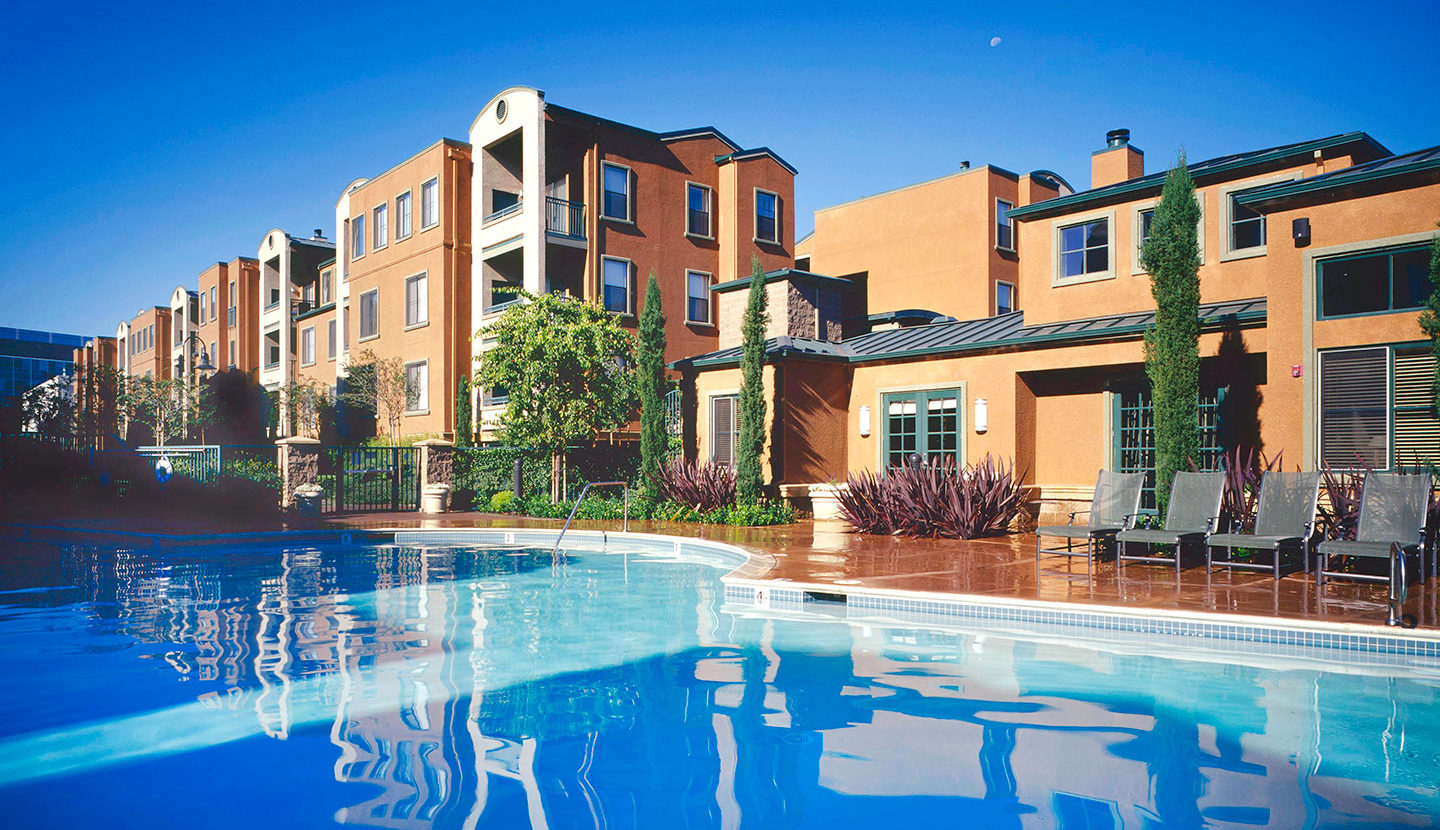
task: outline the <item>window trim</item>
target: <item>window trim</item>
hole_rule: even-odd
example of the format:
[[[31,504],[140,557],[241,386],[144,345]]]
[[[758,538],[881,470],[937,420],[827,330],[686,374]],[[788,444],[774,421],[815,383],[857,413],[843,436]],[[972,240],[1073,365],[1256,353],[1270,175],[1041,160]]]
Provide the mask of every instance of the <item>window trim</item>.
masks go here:
[[[359,307],[362,312],[357,317],[357,343],[377,339],[380,335],[379,315],[380,305],[378,296],[379,287],[362,292],[358,295]],[[375,299],[374,306],[375,310],[374,319],[375,333],[366,336],[363,332],[363,310],[366,296],[374,295]]]
[[[889,438],[886,398],[892,395],[953,391],[957,392],[957,463],[963,463],[968,456],[968,435],[971,424],[968,409],[970,402],[968,391],[968,381],[958,380],[938,383],[882,387],[876,390],[874,408],[878,422],[878,430],[872,423],[872,435],[877,437],[875,453],[876,470],[886,470]],[[991,423],[995,423],[995,413],[991,413]]]
[[[408,376],[411,366],[425,366],[425,380],[417,397],[418,408],[410,409],[408,395],[405,403],[405,407],[402,411],[403,416],[429,415],[429,358],[423,358],[419,360],[406,362],[404,366],[408,386]]]
[[[635,224],[634,195],[634,173],[632,168],[627,165],[607,160],[601,162],[600,183],[600,194],[599,217],[604,220],[633,225]],[[613,216],[606,213],[606,196],[609,192],[605,186],[605,167],[613,167],[625,171],[626,179],[626,217]]]
[[[1222,185],[1216,189],[1219,212],[1219,261],[1223,262],[1267,255],[1270,236],[1269,217],[1262,213],[1265,222],[1266,244],[1240,249],[1231,248],[1232,235],[1231,231],[1233,195],[1242,192],[1274,184],[1297,180],[1303,177],[1300,170]]]
[[[1010,288],[1012,304],[1012,308],[1005,314],[1012,313],[1018,310],[1018,292],[1016,283],[1008,280],[995,280],[995,289],[994,315],[999,316],[1003,313],[999,311],[999,286],[1004,285]]]
[[[403,282],[404,290],[405,324],[403,330],[408,331],[425,327],[429,325],[428,310],[429,295],[428,290],[428,271],[423,270],[405,278]],[[422,316],[414,323],[409,322],[409,287],[411,282],[423,281],[424,289],[424,295],[419,309]]]
[[[300,364],[302,367],[307,366],[312,366],[316,364],[315,326],[311,326],[303,327],[300,332]],[[309,338],[310,354],[310,358],[307,362],[305,358],[306,341],[307,333]]]
[[[1116,275],[1115,262],[1115,211],[1110,209],[1055,220],[1052,224],[1052,287],[1057,287],[1088,283],[1114,279]],[[1107,241],[1107,269],[1101,272],[1085,273],[1075,276],[1067,277],[1062,275],[1062,235],[1064,230],[1099,221],[1108,222]]]
[[[1393,301],[1394,291],[1394,269],[1393,258],[1397,253],[1427,252],[1428,245],[1421,242],[1384,246],[1331,254],[1320,254],[1314,257],[1310,269],[1310,277],[1315,287],[1315,300],[1314,319],[1318,321],[1339,320],[1364,317],[1372,317],[1395,314],[1417,314],[1424,310],[1424,305],[1397,309],[1392,307],[1381,310],[1355,312],[1331,315],[1324,314],[1324,294],[1320,269],[1325,263],[1350,259],[1359,259],[1382,255],[1390,258],[1387,291],[1387,304]]]
[[[1016,253],[1016,226],[1013,219],[1008,216],[1008,211],[1015,209],[1015,203],[1010,200],[997,197],[994,199],[995,209],[993,217],[994,231],[994,246],[996,250],[1011,253]],[[1005,246],[1000,244],[999,236],[1001,227],[999,209],[1000,204],[1008,205],[1006,218],[1009,222],[1008,226],[1010,233],[1010,246]]]
[[[413,234],[414,218],[414,211],[413,188],[409,188],[393,197],[397,208],[395,212],[395,242],[409,238]],[[401,234],[400,220],[401,212],[398,208],[402,197],[406,198],[410,209],[408,226]]]
[[[753,242],[757,244],[763,244],[783,247],[783,209],[779,193],[755,186],[752,193],[752,220]],[[760,214],[758,213],[759,197],[761,193],[773,196],[775,205],[775,239],[765,239],[758,236]]]
[[[1141,245],[1141,214],[1146,211],[1152,211],[1159,205],[1159,198],[1139,201],[1131,206],[1131,276],[1148,275],[1141,261],[1140,251]],[[1206,265],[1206,247],[1205,243],[1207,210],[1203,191],[1197,190],[1196,196],[1200,211],[1197,230],[1197,246],[1200,266]]]
[[[612,314],[627,316],[634,314],[635,270],[633,261],[627,258],[607,255],[602,256],[600,279],[601,297],[601,305],[603,309]],[[605,302],[604,292],[606,287],[605,276],[605,263],[610,261],[621,262],[625,263],[627,272],[626,279],[626,310],[618,311],[608,308]]]
[[[372,238],[371,252],[383,250],[389,246],[389,202],[385,201],[373,207],[370,212],[371,216]],[[382,227],[385,234],[385,240],[382,244],[379,238]],[[381,217],[379,215],[383,210],[385,214],[384,221],[380,221]]]
[[[428,180],[421,183],[420,190],[421,194],[420,200],[421,227],[420,230],[422,233],[440,225],[440,190],[439,177],[435,176]],[[427,225],[424,221],[424,207],[425,201],[424,196],[425,188],[433,184],[434,185],[435,199],[435,214],[434,221]]]
[[[349,248],[348,252],[350,261],[357,261],[365,256],[365,242],[364,238],[366,217],[365,212],[351,218],[349,229]],[[358,246],[360,253],[355,253]],[[356,233],[360,234],[357,239]]]
[[[715,219],[713,207],[713,190],[710,186],[697,182],[687,180],[685,184],[685,221],[684,226],[685,236],[694,239],[715,240]],[[690,231],[690,215],[689,196],[691,187],[702,189],[705,195],[705,211],[707,223],[707,233],[702,235]]]
[[[688,325],[714,327],[715,323],[714,295],[710,288],[714,285],[714,276],[712,272],[707,272],[694,269],[686,269],[685,274],[686,297],[685,312],[685,321]],[[690,303],[691,297],[689,292],[691,275],[697,275],[705,277],[706,283],[706,306],[709,319],[703,320],[692,319],[690,315]]]

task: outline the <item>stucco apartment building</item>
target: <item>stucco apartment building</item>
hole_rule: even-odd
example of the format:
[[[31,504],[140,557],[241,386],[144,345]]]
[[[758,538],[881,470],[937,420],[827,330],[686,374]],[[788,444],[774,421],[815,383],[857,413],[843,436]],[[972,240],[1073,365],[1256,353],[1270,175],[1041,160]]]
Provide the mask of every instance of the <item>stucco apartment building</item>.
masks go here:
[[[271,394],[298,380],[299,342],[296,317],[309,311],[317,295],[321,263],[335,258],[335,245],[318,229],[308,238],[294,236],[277,227],[264,235],[257,254],[259,290],[255,307],[258,322],[259,360],[258,382]],[[282,415],[279,421],[283,424],[288,420]]]
[[[171,377],[171,310],[169,306],[155,306],[140,310],[131,320],[122,322],[117,327],[116,339],[118,364],[116,368],[124,375],[131,378],[151,377],[157,379],[167,379]]]
[[[211,362],[218,370],[239,370],[254,378],[259,374],[259,333],[258,318],[261,308],[259,293],[259,265],[255,258],[237,257],[228,262],[216,262],[198,275],[198,297],[197,333],[205,345]]]
[[[987,454],[1012,459],[1025,471],[1044,513],[1087,498],[1098,469],[1153,470],[1148,389],[1143,370],[1142,335],[1153,320],[1154,299],[1138,255],[1165,173],[1145,174],[1143,155],[1117,130],[1092,157],[1092,188],[1015,205],[985,222],[997,248],[1008,230],[1016,251],[1017,311],[876,321],[868,333],[836,338],[807,336],[773,322],[766,381],[772,421],[768,466],[771,481],[801,499],[809,485],[844,479],[849,470],[892,467],[914,454],[976,462]],[[1293,464],[1352,463],[1357,452],[1378,468],[1440,456],[1440,424],[1425,397],[1433,361],[1419,346],[1418,308],[1429,288],[1423,271],[1440,206],[1440,150],[1395,156],[1365,133],[1349,133],[1189,164],[1201,204],[1202,432],[1209,464],[1223,448],[1257,445]],[[691,448],[703,459],[727,460],[735,431],[730,400],[738,386],[738,348],[679,361],[692,403]],[[995,283],[995,269],[957,267],[947,279]],[[912,297],[951,297],[937,278],[917,284]],[[825,243],[819,218],[809,266],[814,269]]]

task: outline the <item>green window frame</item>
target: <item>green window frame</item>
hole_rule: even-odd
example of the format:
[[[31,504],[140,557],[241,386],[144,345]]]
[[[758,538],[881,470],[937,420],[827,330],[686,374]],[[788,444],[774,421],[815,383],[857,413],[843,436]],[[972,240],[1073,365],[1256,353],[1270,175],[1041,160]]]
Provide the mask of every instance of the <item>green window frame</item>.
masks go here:
[[[1428,273],[1430,250],[1429,245],[1411,245],[1387,249],[1377,249],[1321,259],[1315,263],[1317,318],[1328,319],[1418,310],[1422,308],[1431,291]],[[1360,269],[1363,264],[1379,265],[1379,260],[1384,260],[1385,284],[1382,292],[1377,285],[1368,285],[1361,282],[1367,276]],[[1405,268],[1405,273],[1396,277],[1398,268]]]
[[[939,463],[947,459],[959,464],[964,426],[963,407],[964,389],[956,388],[888,393],[883,396],[882,405],[884,436],[884,465],[886,469],[903,466],[913,454],[920,453],[927,463]]]
[[[1156,509],[1155,487],[1156,471],[1152,394],[1148,387],[1135,386],[1116,390],[1113,394],[1112,469],[1122,473],[1142,472],[1146,474],[1141,503],[1142,510]],[[1227,390],[1223,389],[1202,391],[1199,402],[1198,417],[1200,432],[1200,467],[1204,470],[1220,470],[1224,449],[1219,443],[1220,423],[1219,412]]]

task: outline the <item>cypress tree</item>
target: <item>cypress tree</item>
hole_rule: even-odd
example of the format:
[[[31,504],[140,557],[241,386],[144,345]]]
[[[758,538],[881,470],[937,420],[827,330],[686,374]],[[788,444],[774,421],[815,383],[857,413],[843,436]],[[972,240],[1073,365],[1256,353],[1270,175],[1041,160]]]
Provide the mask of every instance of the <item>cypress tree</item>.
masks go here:
[[[639,489],[642,498],[653,502],[657,497],[653,476],[657,475],[667,452],[668,442],[665,427],[664,397],[667,384],[664,356],[666,346],[665,323],[660,292],[655,273],[651,270],[640,319],[635,351],[636,380],[640,407],[640,449],[641,459]]]
[[[1156,303],[1155,324],[1145,335],[1145,363],[1152,390],[1157,508],[1164,516],[1174,472],[1187,469],[1189,460],[1198,457],[1199,333],[1199,258],[1197,232],[1199,208],[1182,149],[1173,168],[1168,172],[1160,199],[1153,216],[1150,235],[1142,250],[1142,263],[1151,276],[1152,293]]]
[[[768,315],[766,311],[765,274],[759,259],[756,255],[752,260],[752,273],[748,299],[742,323],[742,383],[739,399],[739,435],[736,450],[736,484],[738,500],[742,503],[755,503],[761,495],[762,479],[760,459],[765,439],[766,404],[763,391],[763,372]]]
[[[1432,355],[1437,359],[1432,382],[1434,405],[1440,412],[1440,234],[1432,242],[1429,269],[1429,277],[1432,289],[1419,319],[1419,324],[1423,332],[1430,338]]]
[[[457,382],[457,393],[455,408],[455,446],[466,447],[473,445],[471,390],[471,382],[468,375],[462,375]]]

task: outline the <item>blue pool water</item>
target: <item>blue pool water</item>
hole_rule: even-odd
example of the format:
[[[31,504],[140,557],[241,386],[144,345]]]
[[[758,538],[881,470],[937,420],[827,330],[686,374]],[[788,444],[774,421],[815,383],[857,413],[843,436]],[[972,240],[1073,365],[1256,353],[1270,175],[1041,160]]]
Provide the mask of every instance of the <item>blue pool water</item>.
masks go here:
[[[574,553],[556,563],[545,550],[378,546],[181,552],[94,551],[17,543],[0,549],[0,824],[9,827],[656,827],[886,827],[1109,828],[1435,826],[1440,801],[1440,668],[1313,660],[958,626],[932,627],[725,605],[719,563],[666,554]]]

